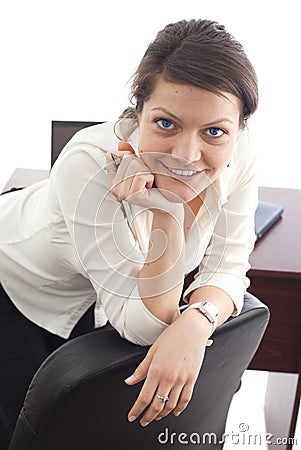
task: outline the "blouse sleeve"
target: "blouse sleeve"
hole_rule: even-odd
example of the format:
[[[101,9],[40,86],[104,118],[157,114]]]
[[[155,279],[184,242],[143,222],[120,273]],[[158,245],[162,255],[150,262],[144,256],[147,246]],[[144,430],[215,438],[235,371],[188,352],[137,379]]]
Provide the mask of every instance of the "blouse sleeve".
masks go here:
[[[144,305],[139,295],[137,287],[137,277],[144,263],[145,257],[131,231],[129,220],[121,203],[109,192],[107,176],[105,169],[105,151],[88,144],[71,144],[71,148],[64,153],[53,169],[51,176],[51,180],[58,204],[58,213],[62,215],[74,246],[79,264],[77,269],[90,280],[97,295],[96,309],[102,306],[109,321],[121,336],[134,343],[141,345],[151,345],[168,325],[156,318]]]
[[[241,141],[230,164],[231,176],[229,176],[227,198],[223,204],[214,228],[213,234],[194,280],[184,294],[184,300],[187,302],[192,291],[201,286],[209,285],[221,288],[229,295],[235,306],[234,316],[242,310],[244,294],[249,286],[250,282],[246,274],[250,267],[249,256],[254,246],[255,240],[255,231],[254,220],[255,212],[258,202],[258,189],[256,173],[256,155],[248,139],[244,136]]]

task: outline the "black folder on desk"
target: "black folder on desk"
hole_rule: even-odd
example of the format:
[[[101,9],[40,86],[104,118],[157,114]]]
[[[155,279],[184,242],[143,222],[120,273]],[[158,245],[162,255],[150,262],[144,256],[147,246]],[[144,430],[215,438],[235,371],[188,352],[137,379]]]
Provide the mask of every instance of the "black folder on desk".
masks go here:
[[[255,215],[255,224],[256,242],[281,218],[284,209],[282,206],[271,203],[260,201],[256,210]]]

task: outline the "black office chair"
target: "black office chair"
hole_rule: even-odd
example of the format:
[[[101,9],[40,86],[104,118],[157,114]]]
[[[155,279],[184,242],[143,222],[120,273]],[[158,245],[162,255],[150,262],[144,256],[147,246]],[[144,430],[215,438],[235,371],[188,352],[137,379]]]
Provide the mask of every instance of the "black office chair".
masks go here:
[[[246,294],[243,311],[239,316],[230,319],[215,331],[213,345],[207,348],[202,368],[196,383],[192,399],[185,411],[177,418],[171,414],[159,422],[151,423],[147,428],[142,428],[137,421],[130,424],[127,420],[127,414],[142,385],[128,387],[123,380],[130,375],[149,349],[134,345],[123,339],[112,329],[100,329],[72,340],[60,347],[46,359],[37,372],[31,383],[8,450],[152,450],[165,448],[170,449],[194,448],[207,449],[221,449],[227,416],[231,401],[240,384],[241,376],[249,364],[260,342],[268,322],[269,314],[267,307],[250,294]]]

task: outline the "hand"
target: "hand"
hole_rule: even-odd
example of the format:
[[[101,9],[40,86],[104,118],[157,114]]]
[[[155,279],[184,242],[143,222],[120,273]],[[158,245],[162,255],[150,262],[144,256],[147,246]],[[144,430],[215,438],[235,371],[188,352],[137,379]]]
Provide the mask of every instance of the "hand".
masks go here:
[[[140,421],[141,426],[145,426],[153,420],[159,420],[167,415],[173,410],[176,417],[187,407],[191,398],[195,382],[199,373],[203,360],[206,344],[211,331],[211,326],[207,319],[202,319],[201,315],[195,311],[188,311],[183,314],[163,332],[152,346],[144,359],[136,369],[133,375],[124,381],[129,385],[133,385],[145,379],[143,386],[135,403],[128,414],[128,420],[132,422],[147,408]],[[157,395],[170,397],[168,403],[164,404]]]
[[[183,201],[171,192],[167,192],[157,189],[154,185],[154,176],[149,168],[146,164],[144,159],[136,155],[130,144],[126,142],[120,142],[118,148],[117,154],[114,154],[114,159],[118,159],[118,169],[109,153],[106,158],[110,186],[110,190],[116,198],[121,201],[125,200],[132,204],[144,207],[150,210],[158,212],[174,214],[179,218],[183,219],[184,210],[183,209]]]

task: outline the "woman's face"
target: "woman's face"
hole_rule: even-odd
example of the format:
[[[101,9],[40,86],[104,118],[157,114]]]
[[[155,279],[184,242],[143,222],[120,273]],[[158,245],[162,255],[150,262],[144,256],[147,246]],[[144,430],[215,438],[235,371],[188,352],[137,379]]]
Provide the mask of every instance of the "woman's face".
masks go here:
[[[163,191],[172,193],[185,202],[190,201],[204,190],[227,166],[239,135],[239,123],[241,107],[239,99],[232,94],[222,92],[223,96],[219,96],[209,91],[191,85],[168,82],[159,76],[151,95],[144,104],[138,118],[140,131],[139,150],[141,157],[154,175],[156,187]]]

